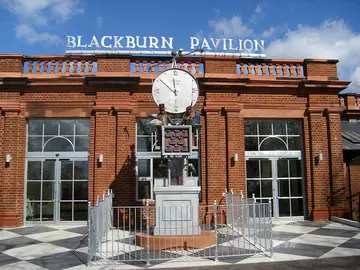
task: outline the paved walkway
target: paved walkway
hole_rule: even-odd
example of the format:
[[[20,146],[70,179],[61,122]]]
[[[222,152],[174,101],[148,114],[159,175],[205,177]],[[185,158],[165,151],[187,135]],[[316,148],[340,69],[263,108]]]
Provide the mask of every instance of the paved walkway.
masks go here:
[[[250,266],[255,269],[271,269],[281,262],[286,262],[281,268],[287,265],[297,267],[302,263],[291,263],[299,260],[303,262],[309,259],[323,269],[325,263],[329,264],[328,258],[335,258],[360,256],[360,229],[332,222],[323,222],[317,223],[305,221],[273,226],[273,240],[274,251],[273,258],[264,257],[260,254],[250,255],[224,260],[216,263],[212,260],[204,259],[192,261],[180,257],[169,261],[154,262],[150,268],[166,268],[185,267],[190,268],[204,266],[214,269],[223,264],[234,269],[246,269]],[[93,266],[88,267],[84,264],[87,259],[87,226],[33,226],[0,231],[0,269],[49,269],[53,270],[72,269],[141,269],[145,265],[131,263],[127,264],[105,265],[100,262],[95,262]],[[357,265],[352,268],[347,265],[344,269],[356,269]],[[343,263],[350,263],[346,259]]]

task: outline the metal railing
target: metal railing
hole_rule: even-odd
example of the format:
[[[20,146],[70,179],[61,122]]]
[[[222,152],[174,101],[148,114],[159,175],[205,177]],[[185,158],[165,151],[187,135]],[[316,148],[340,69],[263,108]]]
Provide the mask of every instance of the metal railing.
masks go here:
[[[103,241],[106,241],[106,236],[112,227],[112,219],[113,221],[112,212],[112,201],[113,195],[112,190],[108,190],[106,194],[104,191],[101,200],[98,195],[95,206],[91,206],[90,201],[88,207],[88,264],[98,252],[102,253],[102,245]]]
[[[136,262],[151,265],[151,262],[162,261],[181,260],[212,259],[216,261],[221,258],[235,257],[259,253],[272,257],[272,251],[271,204],[245,201],[223,205],[217,205],[215,200],[213,205],[195,207],[191,206],[172,206],[166,207],[150,206],[148,202],[145,206],[113,207],[110,214],[108,204],[104,198],[102,207],[101,200],[98,205],[91,208],[89,222],[89,246],[88,265],[103,264],[112,264],[116,262]],[[163,222],[156,224],[156,214],[162,211]],[[193,211],[198,211],[198,220],[193,219]]]

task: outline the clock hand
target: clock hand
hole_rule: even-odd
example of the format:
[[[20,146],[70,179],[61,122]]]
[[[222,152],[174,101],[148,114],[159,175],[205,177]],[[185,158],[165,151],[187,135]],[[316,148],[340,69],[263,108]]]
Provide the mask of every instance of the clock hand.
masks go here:
[[[176,95],[177,89],[176,91],[175,79],[173,78],[174,92]]]
[[[165,85],[176,95],[176,92],[170,87],[168,83],[167,83],[161,79],[159,80]]]

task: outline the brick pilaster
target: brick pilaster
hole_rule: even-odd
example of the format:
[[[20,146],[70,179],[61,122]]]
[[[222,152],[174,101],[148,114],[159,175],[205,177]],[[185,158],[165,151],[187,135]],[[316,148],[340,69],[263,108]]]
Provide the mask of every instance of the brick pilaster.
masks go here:
[[[229,192],[232,188],[235,194],[239,194],[241,189],[244,195],[246,194],[246,184],[245,161],[244,136],[244,118],[241,116],[239,111],[227,111],[226,115],[227,143],[228,154],[227,157],[227,165],[229,182],[228,184]],[[235,162],[233,158],[235,153],[238,154],[238,161]]]
[[[225,190],[227,186],[226,153],[226,145],[225,122],[225,118],[220,111],[207,111],[206,114],[206,142],[207,154],[206,161],[207,173],[206,182],[208,194],[207,193],[208,204],[212,204],[214,200],[220,201],[222,197],[222,194]]]
[[[316,220],[328,219],[328,201],[330,193],[329,166],[327,130],[326,118],[323,115],[323,110],[314,110],[310,111],[309,124],[310,132],[311,174],[310,191],[311,189],[311,206],[310,211],[312,219]],[[316,160],[321,152],[323,156],[323,160]]]
[[[340,116],[339,112],[329,112],[327,115],[328,126],[329,148],[329,162],[330,176],[331,184],[330,182],[331,194],[330,202],[331,210],[334,206],[337,208],[343,208],[337,210],[337,213],[333,213],[336,215],[344,215],[346,211],[346,184],[344,174],[343,157]],[[343,213],[338,212],[342,210]]]

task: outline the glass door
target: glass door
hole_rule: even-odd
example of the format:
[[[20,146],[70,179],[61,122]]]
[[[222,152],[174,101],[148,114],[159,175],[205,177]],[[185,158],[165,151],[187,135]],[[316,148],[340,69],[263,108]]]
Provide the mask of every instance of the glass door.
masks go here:
[[[27,160],[26,189],[26,221],[31,222],[47,222],[70,221],[83,221],[87,220],[88,183],[88,160],[84,159],[37,159],[33,158]]]
[[[273,217],[288,217],[303,216],[303,185],[301,165],[301,160],[294,158],[286,158],[273,157],[269,158],[249,158],[246,162],[246,172],[247,194],[247,198],[252,198],[254,193],[257,202],[267,203],[271,197],[272,201],[272,213]]]

